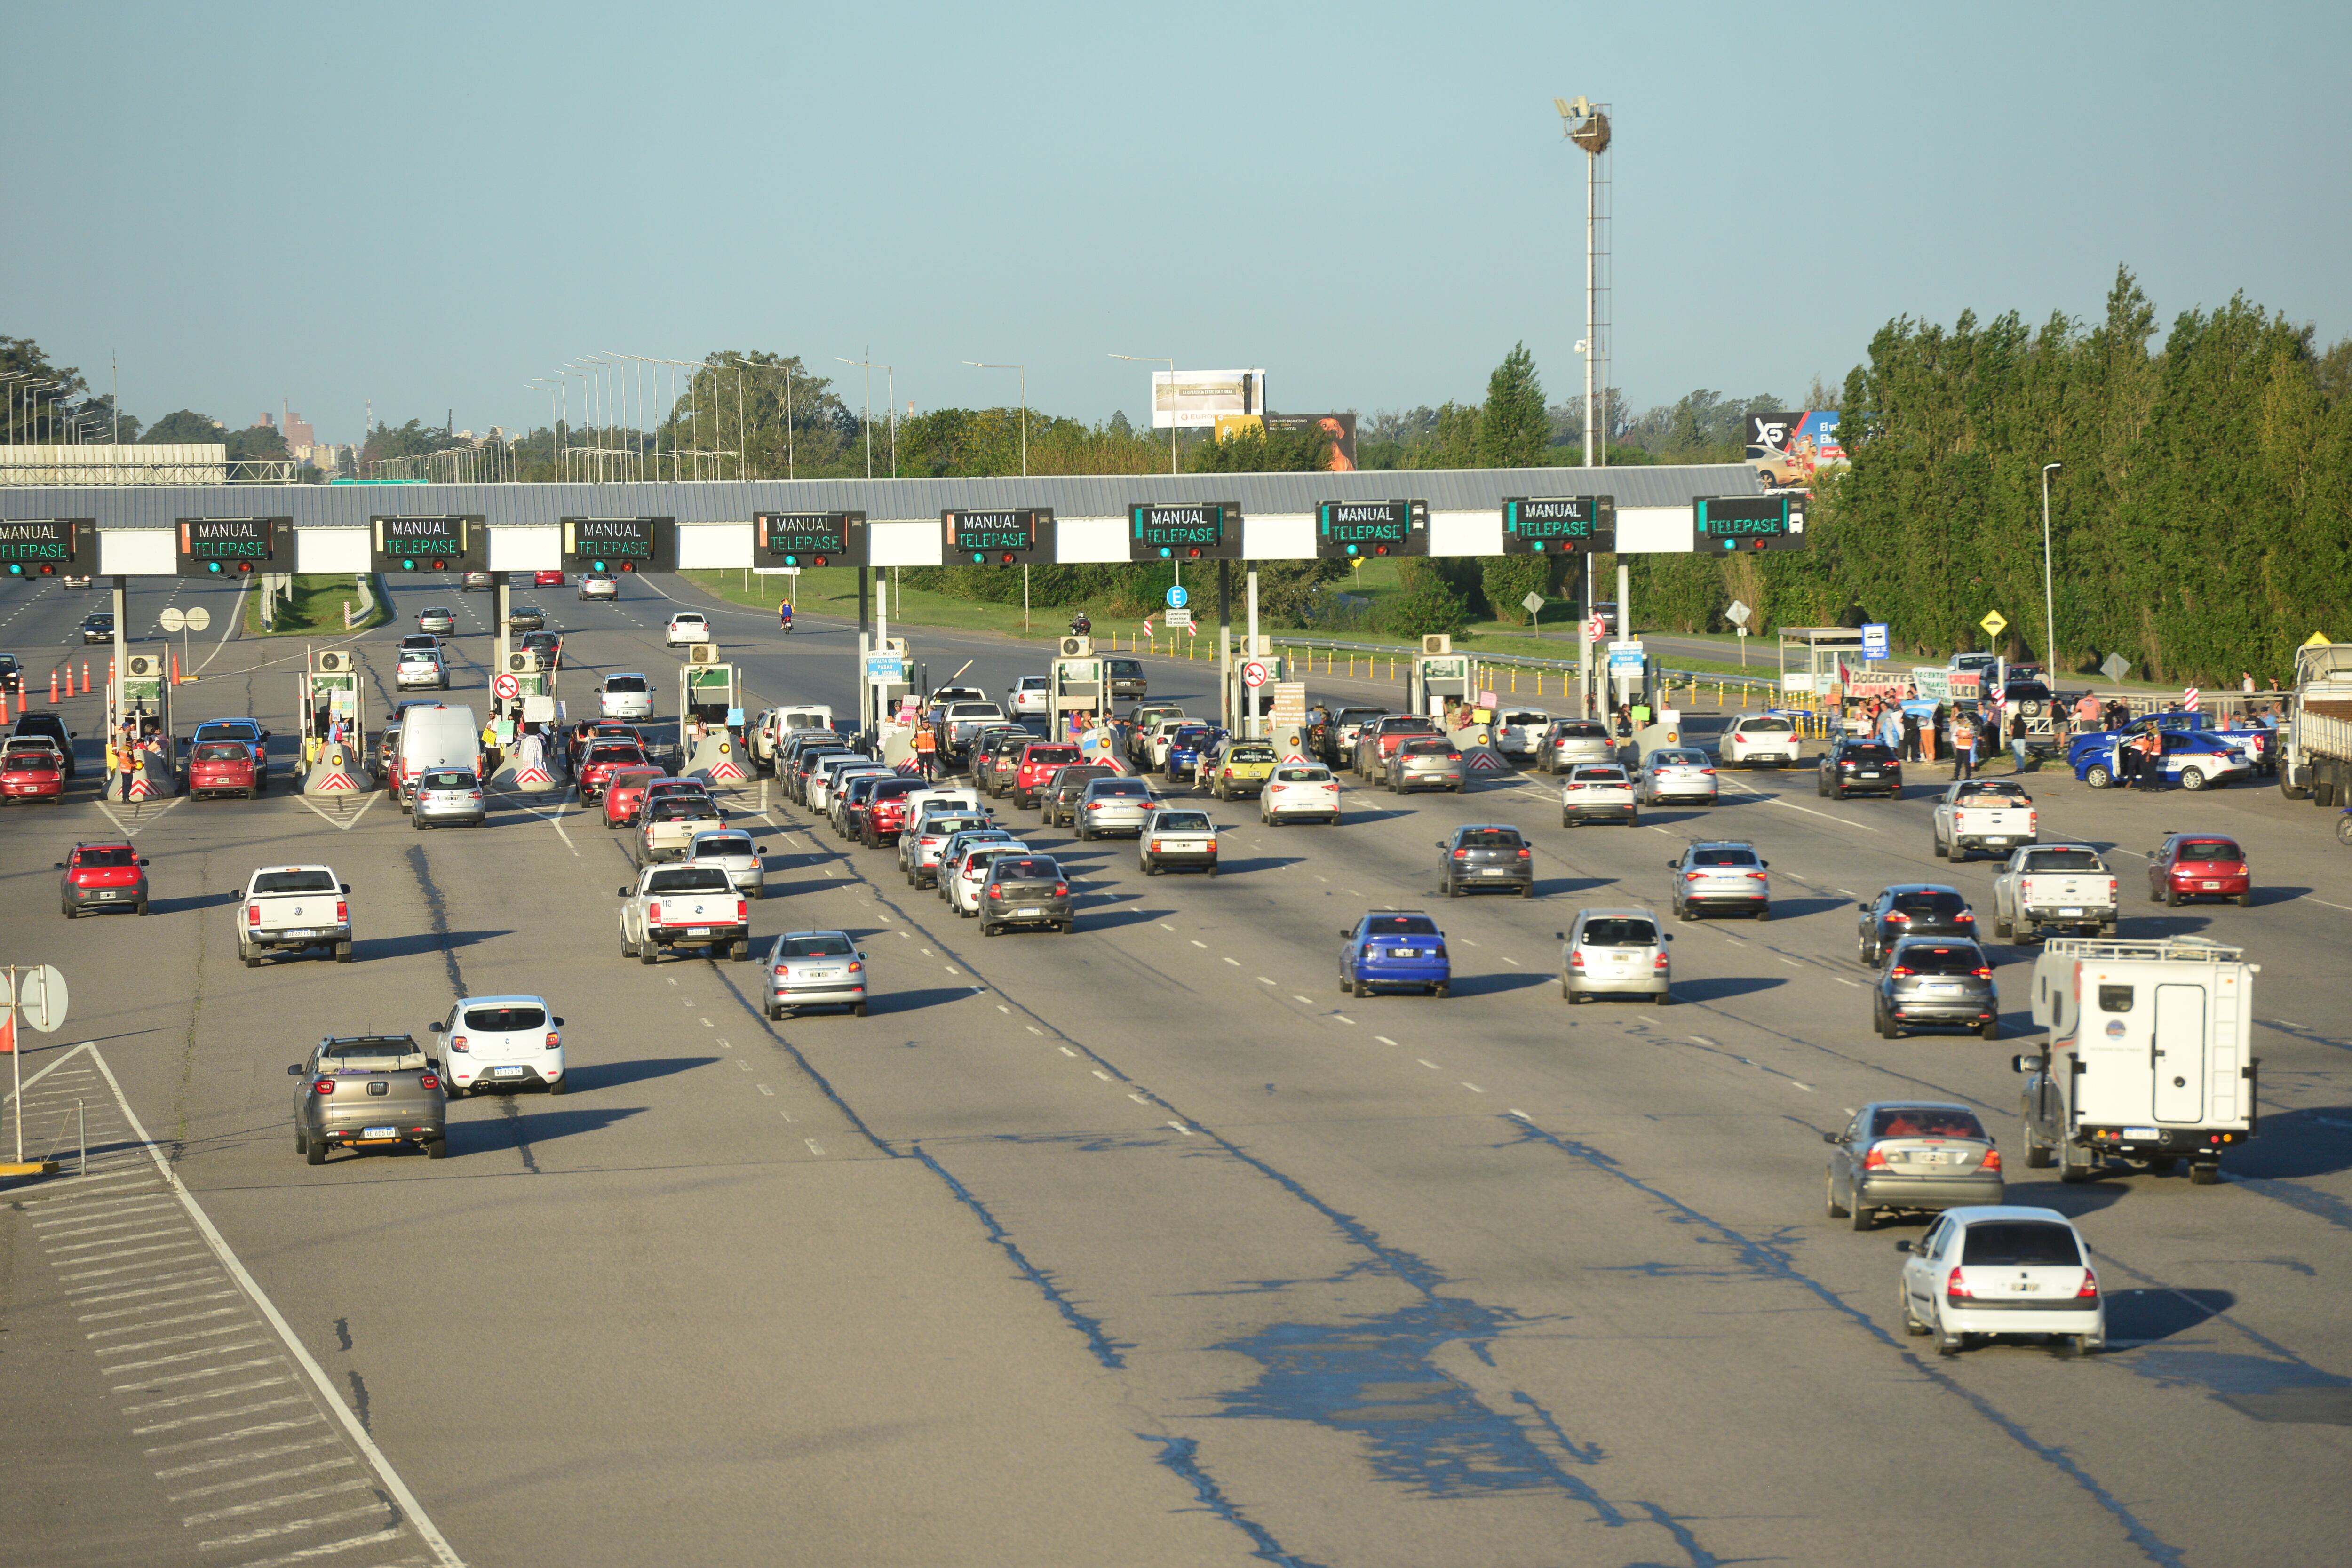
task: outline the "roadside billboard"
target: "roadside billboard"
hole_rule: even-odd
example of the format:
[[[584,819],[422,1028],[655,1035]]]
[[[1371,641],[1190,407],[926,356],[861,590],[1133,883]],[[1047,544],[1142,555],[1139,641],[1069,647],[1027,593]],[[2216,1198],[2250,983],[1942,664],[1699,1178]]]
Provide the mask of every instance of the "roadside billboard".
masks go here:
[[[1847,460],[1838,439],[1839,414],[1833,411],[1756,414],[1748,416],[1745,456],[1768,489],[1808,485],[1818,468],[1841,466]]]
[[[1265,372],[1262,369],[1151,373],[1152,427],[1213,427],[1219,416],[1245,416],[1264,413]]]
[[[1325,414],[1267,414],[1263,417],[1267,431],[1304,429],[1319,426],[1331,441],[1332,450],[1329,470],[1336,472],[1357,472],[1356,451],[1357,416],[1351,412]]]

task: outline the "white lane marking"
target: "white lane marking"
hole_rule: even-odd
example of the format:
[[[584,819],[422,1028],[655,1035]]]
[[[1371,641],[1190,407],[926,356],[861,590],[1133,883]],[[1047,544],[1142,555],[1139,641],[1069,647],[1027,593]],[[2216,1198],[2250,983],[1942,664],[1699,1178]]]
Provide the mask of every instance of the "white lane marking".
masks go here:
[[[1880,829],[1858,822],[1831,814],[1796,805],[1776,795],[1765,797],[1769,803],[1838,823],[1842,826],[1858,828],[1864,831],[1877,833]]]
[[[1792,1086],[1807,1092],[1814,1092],[1812,1087],[1795,1080],[1788,1080]]]
[[[1206,949],[1207,944],[1195,939],[1192,939],[1192,944],[1198,948]]]
[[[367,798],[347,821],[339,819],[321,810],[308,798],[299,795],[295,797],[302,805],[340,831],[347,832],[360,821],[377,800],[383,797],[383,792],[370,792]]]
[[[1839,982],[1854,988],[1860,988],[1860,984],[1842,976],[1832,976]]]
[[[1233,959],[1229,957],[1223,957],[1221,961],[1236,967],[1240,967],[1238,961]]]
[[[1784,955],[1779,955],[1781,962],[1790,966],[1802,968],[1802,964]]]
[[[1140,1093],[1130,1093],[1129,1098],[1139,1104],[1149,1105],[1152,1102],[1145,1096]]]
[[[775,1094],[772,1087],[763,1083],[756,1086],[759,1091],[764,1096],[772,1097]]]
[[[998,1004],[1000,1012],[1010,1015],[1011,1009],[1007,1005]]]
[[[1658,832],[1665,836],[1675,837],[1666,829],[1653,825],[1649,827],[1651,831]]]
[[[1172,925],[1163,921],[1160,922],[1162,929],[1172,932],[1175,929]]]
[[[1075,1058],[1077,1054],[1074,1048],[1066,1046],[1061,1046],[1060,1048],[1065,1055]],[[1032,1033],[1043,1033],[1033,1027]]]
[[[814,1155],[822,1157],[824,1152],[817,1141],[814,1139],[803,1139],[804,1142]]]
[[[1334,1013],[1332,1016],[1338,1021],[1349,1026],[1357,1026],[1357,1021],[1346,1016]]]
[[[1107,1082],[1112,1081],[1111,1075],[1100,1068],[1093,1068],[1093,1072],[1100,1080]]]
[[[1461,1080],[1461,1086],[1475,1092],[1483,1094],[1486,1092],[1483,1088],[1468,1080]]]
[[[1313,1003],[1307,997],[1293,993],[1294,1000],[1305,1005],[1312,1006]]]
[[[702,1017],[698,1020],[701,1026],[707,1028],[712,1026],[710,1020],[706,1017]]]
[[[2309,898],[2308,901],[2317,902],[2326,907],[2352,913],[2352,906],[2348,906],[2334,903],[2328,900],[2314,898]]]
[[[1193,1135],[1192,1130],[1179,1121],[1171,1121],[1166,1123],[1186,1137]]]
[[[1507,956],[1503,956],[1502,961],[1514,966],[1519,966],[1518,961]]]
[[[1276,983],[1266,977],[1261,975],[1256,977],[1259,983],[1270,986],[1275,986]]]
[[[1398,1044],[1394,1040],[1383,1036],[1376,1036],[1375,1039],[1380,1043],[1394,1047]]]
[[[1424,1058],[1417,1058],[1420,1064],[1425,1068],[1433,1070],[1442,1070],[1438,1065]]]

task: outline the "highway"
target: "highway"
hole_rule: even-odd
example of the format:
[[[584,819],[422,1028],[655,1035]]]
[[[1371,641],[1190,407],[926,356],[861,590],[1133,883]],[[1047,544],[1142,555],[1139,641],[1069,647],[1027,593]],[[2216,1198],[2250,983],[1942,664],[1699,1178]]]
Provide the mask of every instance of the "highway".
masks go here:
[[[66,1030],[28,1039],[27,1142],[48,1150],[79,1101],[91,1131],[91,1175],[0,1192],[0,1345],[15,1437],[0,1495],[16,1559],[54,1564],[680,1563],[1507,1565],[1874,1562],[2256,1564],[2333,1560],[2351,1525],[2352,1033],[2344,1005],[2352,869],[2324,814],[2264,788],[2143,798],[2037,777],[2043,833],[2112,847],[2129,935],[2190,931],[2243,943],[2257,963],[2262,1133],[2212,1188],[2143,1174],[2072,1187],[2024,1165],[2010,1057],[2023,1047],[2031,950],[1995,944],[2005,1037],[1874,1035],[1853,908],[1892,880],[1952,881],[1986,913],[1995,866],[1930,859],[1926,766],[1901,802],[1817,799],[1811,773],[1724,773],[1718,808],[1645,810],[1638,827],[1559,827],[1556,787],[1538,775],[1407,799],[1350,787],[1344,826],[1265,829],[1251,804],[1221,805],[1224,875],[1144,879],[1130,843],[1027,833],[1075,873],[1077,931],[993,939],[759,784],[740,797],[769,868],[752,930],[849,929],[870,955],[873,1015],[762,1019],[749,963],[624,962],[613,922],[623,837],[557,797],[499,799],[486,832],[417,834],[393,804],[318,810],[287,787],[298,645],[232,636],[234,593],[168,582],[131,595],[134,635],[167,603],[209,606],[176,719],[255,714],[280,733],[268,797],[130,808],[95,802],[97,698],[63,705],[84,741],[73,798],[0,818],[6,960],[58,964],[75,989]],[[1916,1094],[1976,1104],[2008,1152],[2009,1198],[2076,1216],[2109,1290],[2110,1352],[2090,1359],[2007,1342],[1944,1360],[1900,1327],[1895,1244],[1925,1229],[1905,1218],[1862,1236],[1823,1212],[1823,1134],[1866,1100]],[[564,1019],[571,1095],[474,1098],[451,1107],[451,1157],[294,1153],[289,1066],[326,1033],[425,1028],[459,994],[543,994]],[[520,588],[566,635],[562,695],[581,713],[603,672],[645,670],[671,717],[679,660],[659,637],[672,602],[709,613],[757,701],[853,702],[854,628],[809,617],[793,635],[673,580],[629,580],[613,605]],[[1771,862],[1775,919],[1674,923],[1676,1005],[1562,1005],[1555,935],[1587,904],[1667,906],[1666,861],[1694,837],[1746,838]],[[236,963],[231,920],[247,873],[270,861],[325,861],[351,886],[358,962]],[[1454,995],[1346,997],[1336,983],[1340,929],[1387,905],[1434,912],[1454,955]],[[2187,826],[2240,837],[2263,889],[2253,907],[2158,908],[2139,892],[2140,852]],[[52,866],[74,841],[127,831],[152,862],[152,915],[61,921]],[[1436,899],[1436,840],[1475,821],[1516,822],[1537,844],[1537,899]],[[354,639],[388,711],[394,645],[426,602],[459,605],[456,701],[482,701],[491,598],[439,580],[393,585],[394,623]],[[0,589],[0,646],[45,675],[100,594]],[[905,627],[919,660],[995,692],[1043,666],[1039,646]],[[1212,667],[1151,659],[1152,695],[1214,711]],[[1396,686],[1316,679],[1314,697],[1396,699]]]

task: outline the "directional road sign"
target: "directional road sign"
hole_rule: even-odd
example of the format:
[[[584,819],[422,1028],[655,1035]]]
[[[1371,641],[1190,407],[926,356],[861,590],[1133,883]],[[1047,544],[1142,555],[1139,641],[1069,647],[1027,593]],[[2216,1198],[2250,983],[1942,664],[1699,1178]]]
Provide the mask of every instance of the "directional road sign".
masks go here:
[[[2111,652],[2100,666],[2101,672],[2111,681],[2121,681],[2131,669],[2131,662],[2119,653]]]
[[[1745,627],[1750,619],[1752,613],[1749,607],[1740,601],[1735,600],[1726,608],[1725,617],[1737,626]]]

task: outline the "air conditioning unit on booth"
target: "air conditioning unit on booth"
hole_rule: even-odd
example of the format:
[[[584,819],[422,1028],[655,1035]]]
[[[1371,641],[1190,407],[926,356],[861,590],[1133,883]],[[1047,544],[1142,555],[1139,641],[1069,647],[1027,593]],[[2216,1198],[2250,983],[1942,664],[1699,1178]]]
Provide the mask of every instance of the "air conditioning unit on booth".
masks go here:
[[[1091,657],[1091,637],[1073,635],[1059,638],[1059,656],[1065,658],[1083,658]]]
[[[161,674],[160,659],[152,656],[134,655],[126,659],[124,668],[126,676],[131,678],[152,679]]]
[[[688,662],[691,665],[712,665],[719,663],[719,650],[716,645],[708,643],[692,643],[688,645]]]
[[[321,673],[339,673],[347,672],[352,668],[351,655],[341,652],[330,651],[319,654],[316,660],[318,671]]]
[[[509,651],[506,667],[509,673],[520,674],[534,673],[538,668],[536,655],[528,651]]]
[[[1422,637],[1422,652],[1423,656],[1448,655],[1451,651],[1451,637],[1446,634],[1424,634]]]

